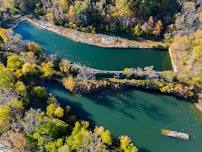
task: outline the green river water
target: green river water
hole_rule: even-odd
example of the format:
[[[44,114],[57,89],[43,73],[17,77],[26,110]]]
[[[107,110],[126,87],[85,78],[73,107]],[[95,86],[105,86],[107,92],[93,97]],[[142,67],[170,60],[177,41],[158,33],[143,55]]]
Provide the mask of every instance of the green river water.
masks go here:
[[[112,92],[108,91],[84,96],[76,95],[71,95],[61,86],[53,82],[48,84],[47,84],[49,91],[58,97],[62,105],[71,105],[79,118],[89,120],[94,125],[102,125],[111,131],[114,136],[127,135],[131,138],[142,152],[202,152],[202,114],[198,112],[194,106],[182,100],[177,99],[173,97],[155,94],[137,90],[128,90],[117,92]],[[22,35],[24,39],[31,40],[38,43],[45,48],[48,53],[54,53],[61,57],[67,58],[74,62],[77,62],[94,68],[110,70],[120,70],[126,67],[142,67],[150,65],[154,66],[156,70],[171,70],[171,65],[168,52],[166,51],[150,49],[106,49],[79,43],[75,42],[53,33],[42,29],[37,28],[27,23],[21,23],[13,31]],[[190,140],[186,141],[165,137],[160,135],[160,130],[163,128],[185,132],[190,134]]]

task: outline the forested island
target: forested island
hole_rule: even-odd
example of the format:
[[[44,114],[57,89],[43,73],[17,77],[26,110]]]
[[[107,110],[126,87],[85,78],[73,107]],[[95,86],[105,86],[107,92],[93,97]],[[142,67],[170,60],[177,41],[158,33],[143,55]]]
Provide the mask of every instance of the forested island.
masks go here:
[[[52,0],[0,0],[0,110],[0,150],[7,151],[32,151],[63,152],[73,151],[84,152],[145,152],[144,148],[139,148],[128,136],[124,135],[116,138],[108,129],[103,126],[92,126],[88,120],[82,120],[76,116],[76,110],[69,106],[65,106],[58,100],[56,96],[48,91],[48,84],[57,83],[65,88],[68,94],[73,96],[77,94],[82,95],[90,94],[103,91],[116,91],[134,89],[145,90],[154,93],[169,95],[180,99],[184,99],[192,104],[196,104],[198,108],[202,111],[202,23],[202,2],[199,0],[194,1],[182,0],[177,1],[173,0],[147,0],[143,1],[139,0],[84,1]],[[51,31],[71,39],[81,42],[102,47],[111,48],[169,48],[169,54],[172,62],[173,70],[167,71],[156,71],[152,65],[143,68],[137,67],[130,67],[117,71],[100,70],[75,63],[67,59],[50,54],[41,46],[34,42],[24,39],[19,35],[14,33],[13,30],[19,24],[24,21],[23,18],[30,23],[37,26],[45,29],[49,27]],[[84,41],[88,36],[88,41]],[[73,36],[68,34],[73,33]]]

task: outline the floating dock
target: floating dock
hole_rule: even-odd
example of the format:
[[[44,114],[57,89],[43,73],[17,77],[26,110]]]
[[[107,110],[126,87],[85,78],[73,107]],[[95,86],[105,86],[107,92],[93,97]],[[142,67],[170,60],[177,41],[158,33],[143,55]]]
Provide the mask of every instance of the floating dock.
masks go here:
[[[170,137],[177,138],[185,140],[189,140],[189,134],[175,131],[170,130],[166,129],[162,129],[161,132],[162,135]]]

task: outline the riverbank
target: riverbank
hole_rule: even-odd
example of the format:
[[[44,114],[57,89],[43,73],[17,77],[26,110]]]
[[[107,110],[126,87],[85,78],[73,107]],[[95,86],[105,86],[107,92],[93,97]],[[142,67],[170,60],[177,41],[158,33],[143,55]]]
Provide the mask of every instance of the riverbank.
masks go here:
[[[87,44],[101,47],[106,48],[150,48],[163,49],[167,49],[168,46],[164,43],[163,42],[159,42],[148,40],[140,40],[138,41],[134,40],[130,40],[126,39],[116,36],[112,36],[101,34],[87,33],[78,31],[68,28],[63,27],[61,26],[57,26],[48,22],[40,20],[35,19],[30,17],[23,17],[23,20],[21,20],[17,21],[15,26],[13,27],[15,28],[17,24],[18,24],[23,21],[26,21],[38,27],[55,33],[77,42],[79,42]]]
[[[202,112],[202,101],[198,101],[198,103],[195,103],[195,107],[200,111]]]

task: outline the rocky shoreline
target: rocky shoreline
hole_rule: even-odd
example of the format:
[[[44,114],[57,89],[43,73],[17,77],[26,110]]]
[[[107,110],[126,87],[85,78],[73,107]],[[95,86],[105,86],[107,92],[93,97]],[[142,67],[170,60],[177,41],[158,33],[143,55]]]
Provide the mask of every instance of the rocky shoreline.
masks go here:
[[[23,21],[25,21],[34,25],[40,28],[53,32],[57,34],[65,37],[75,41],[91,45],[107,48],[143,48],[147,49],[151,48],[160,49],[167,49],[168,47],[165,43],[148,40],[130,40],[126,39],[116,36],[112,36],[101,34],[87,33],[78,31],[60,26],[55,25],[48,22],[29,17],[24,17],[23,20],[19,20],[21,22],[16,22],[17,23],[14,27],[15,29],[16,25]]]

